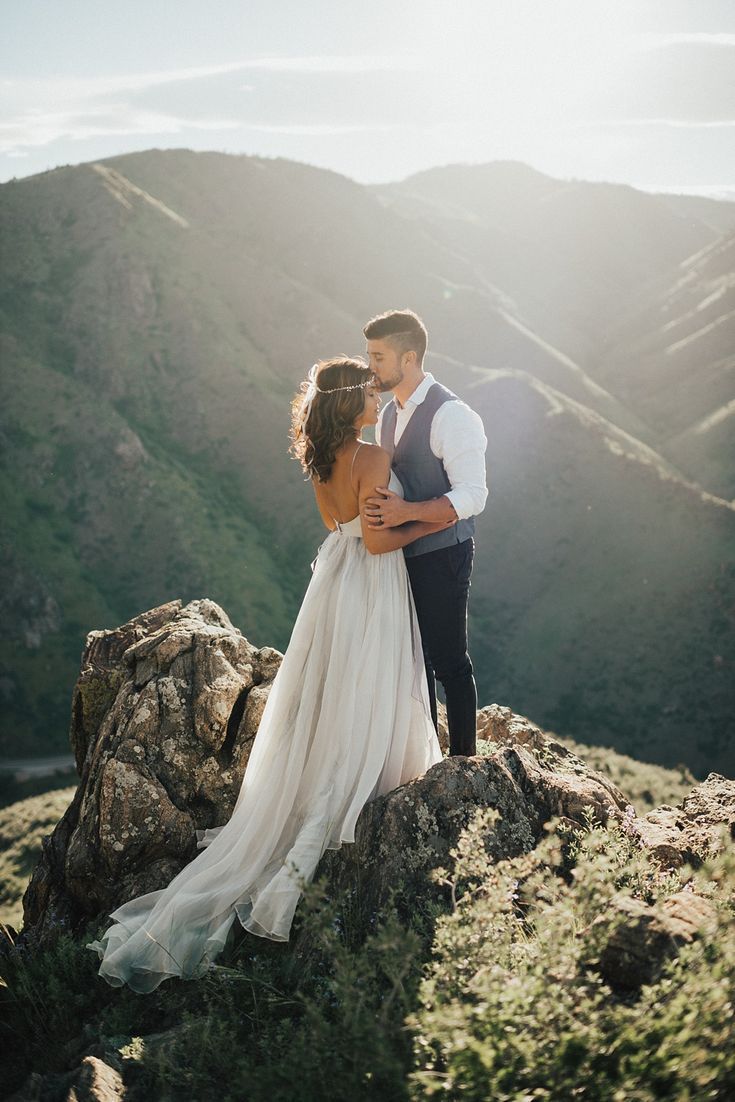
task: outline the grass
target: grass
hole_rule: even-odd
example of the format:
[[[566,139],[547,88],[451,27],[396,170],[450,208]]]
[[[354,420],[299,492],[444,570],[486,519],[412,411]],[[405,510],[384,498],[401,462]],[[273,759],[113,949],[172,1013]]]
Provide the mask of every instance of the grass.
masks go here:
[[[20,930],[22,923],[22,897],[31,874],[39,860],[43,836],[51,833],[73,798],[76,787],[68,786],[30,796],[0,809],[0,922]],[[37,781],[49,779],[38,777]]]

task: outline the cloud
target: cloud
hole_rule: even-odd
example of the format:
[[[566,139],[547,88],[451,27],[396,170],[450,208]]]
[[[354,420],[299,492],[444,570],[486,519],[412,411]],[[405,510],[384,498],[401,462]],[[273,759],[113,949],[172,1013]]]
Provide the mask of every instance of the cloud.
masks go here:
[[[356,125],[334,124],[283,124],[249,123],[242,123],[243,129],[266,133],[320,136],[326,135],[369,132],[385,132],[398,129],[397,125],[363,124]]]
[[[79,112],[49,111],[34,110],[8,123],[0,123],[0,154],[16,157],[27,155],[23,149],[44,146],[59,140],[83,141],[92,138],[114,135],[143,135],[178,134],[190,129],[220,131],[241,129],[265,133],[306,136],[325,136],[373,131],[382,132],[396,129],[395,125],[350,124],[332,123],[303,124],[299,123],[274,124],[248,121],[234,118],[194,118],[147,110],[131,108],[126,104],[109,104]]]
[[[9,122],[0,124],[0,154],[22,157],[24,148],[44,146],[62,139],[79,141],[102,136],[139,134],[146,135],[180,133],[188,129],[229,130],[241,127],[240,120],[207,118],[185,118],[167,114],[130,108],[126,104],[87,109],[84,113],[56,111],[45,112],[40,110],[32,111]]]
[[[319,55],[315,56],[269,57],[254,59],[244,63],[244,68],[277,72],[313,73],[347,73],[416,70],[423,66],[419,57],[402,55]]]
[[[176,82],[187,82],[239,72],[254,71],[318,74],[392,71],[419,68],[419,58],[387,55],[315,55],[311,56],[274,56],[254,58],[208,66],[203,66],[99,77],[38,79],[30,80],[3,80],[3,87],[12,95],[22,98],[34,98],[56,103],[62,100],[80,102],[126,92],[138,92]],[[253,85],[241,85],[244,90],[251,90]]]
[[[4,80],[3,85],[15,98],[44,100],[57,103],[61,100],[79,103],[125,92],[137,92],[179,81],[192,81],[239,71],[246,67],[242,61],[224,64],[129,74],[119,74],[107,77],[59,78],[46,78],[27,80]]]
[[[6,103],[15,107],[0,125],[0,153],[20,157],[24,148],[41,147],[60,140],[77,141],[112,135],[148,135],[180,133],[190,129],[220,131],[244,128],[277,134],[325,135],[391,128],[332,124],[291,124],[247,123],[239,118],[197,117],[198,104],[191,113],[160,111],[124,101],[128,93],[134,99],[137,94],[179,82],[191,83],[235,73],[256,72],[275,74],[321,75],[389,71],[417,67],[418,59],[404,56],[364,54],[254,57],[220,64],[99,77],[16,80],[4,79],[2,83]],[[240,92],[254,91],[254,84],[239,84]]]
[[[655,117],[653,118],[627,118],[597,119],[578,123],[573,125],[580,128],[595,127],[628,127],[651,126],[682,128],[726,128],[735,127],[735,119],[713,119],[705,120]]]
[[[393,123],[388,125],[327,123],[309,124],[277,124],[251,122],[240,119],[188,118],[165,113],[134,109],[123,104],[92,108],[84,113],[34,111],[12,122],[0,124],[0,154],[17,157],[27,155],[22,148],[43,146],[62,139],[77,141],[112,135],[150,135],[180,133],[189,129],[219,131],[240,129],[265,133],[306,136],[317,136],[369,132],[384,132],[397,129]]]
[[[733,77],[735,58],[735,33],[651,33],[636,36],[637,48],[633,46],[617,74],[615,99],[609,98],[604,108],[589,112],[608,126],[665,128],[701,133],[727,130],[735,117],[735,84]]]
[[[717,47],[735,47],[735,34],[729,33],[685,32],[678,32],[674,33],[644,33],[633,36],[633,48],[644,51],[660,49],[681,45],[703,45]]]

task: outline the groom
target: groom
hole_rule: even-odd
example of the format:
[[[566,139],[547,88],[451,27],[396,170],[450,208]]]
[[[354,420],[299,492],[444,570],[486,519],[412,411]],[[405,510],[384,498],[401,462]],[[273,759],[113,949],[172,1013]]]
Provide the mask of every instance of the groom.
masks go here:
[[[484,455],[487,444],[481,417],[422,368],[428,335],[420,318],[411,310],[387,312],[371,319],[364,328],[370,365],[382,391],[393,391],[393,398],[381,412],[376,429],[377,443],[390,453],[393,469],[404,487],[405,500],[385,487],[377,487],[381,496],[368,499],[365,512],[369,527],[393,527],[412,520],[449,523],[447,528],[418,539],[403,548],[422,638],[433,722],[437,725],[435,677],[441,681],[445,691],[451,755],[475,755],[477,696],[472,664],[467,649],[467,605],[474,553],[474,517],[483,510],[487,496]]]

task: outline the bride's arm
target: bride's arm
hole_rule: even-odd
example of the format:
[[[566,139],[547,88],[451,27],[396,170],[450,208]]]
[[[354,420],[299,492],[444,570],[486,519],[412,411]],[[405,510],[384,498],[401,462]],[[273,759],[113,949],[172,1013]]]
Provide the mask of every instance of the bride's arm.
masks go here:
[[[357,478],[360,516],[363,540],[366,548],[371,554],[383,554],[403,547],[420,537],[445,529],[455,522],[435,522],[412,521],[402,525],[382,530],[368,526],[365,511],[366,499],[376,495],[376,486],[388,484],[391,467],[389,454],[383,449],[376,446],[361,449],[360,461],[357,467]]]

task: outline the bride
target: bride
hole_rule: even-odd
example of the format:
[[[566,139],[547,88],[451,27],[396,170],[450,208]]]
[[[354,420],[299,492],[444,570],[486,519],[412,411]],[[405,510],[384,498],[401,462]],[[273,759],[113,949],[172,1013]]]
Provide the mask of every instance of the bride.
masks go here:
[[[303,884],[311,879],[323,852],[354,841],[356,820],[366,802],[422,774],[442,757],[431,715],[420,636],[401,547],[444,526],[415,522],[382,531],[366,527],[362,506],[380,485],[402,492],[385,450],[360,438],[361,428],[376,423],[380,400],[371,370],[361,360],[337,358],[315,364],[292,405],[291,449],[312,482],[320,515],[330,532],[319,549],[291,638],[270,692],[231,818],[224,826],[197,831],[199,854],[164,888],[127,901],[110,915],[115,923],[87,947],[100,955],[100,974],[109,984],[149,993],[168,977],[197,977],[222,950],[235,916],[250,933],[286,942]]]

